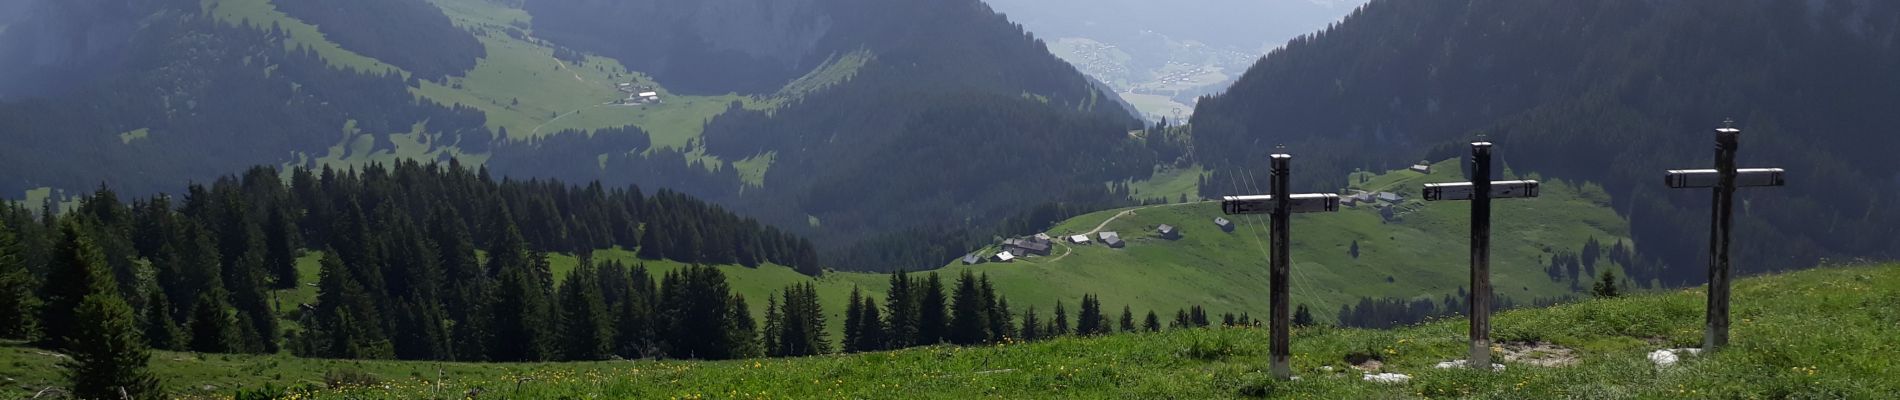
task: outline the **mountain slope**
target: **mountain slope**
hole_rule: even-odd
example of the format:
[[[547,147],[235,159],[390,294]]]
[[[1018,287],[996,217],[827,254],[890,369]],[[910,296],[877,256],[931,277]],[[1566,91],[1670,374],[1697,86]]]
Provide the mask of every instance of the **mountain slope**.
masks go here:
[[[976,1],[897,3],[861,0],[673,2],[402,0],[369,8],[279,0],[151,1],[134,3],[93,39],[119,47],[63,49],[68,53],[116,56],[55,58],[55,66],[84,65],[97,71],[53,80],[57,86],[0,104],[0,138],[17,145],[0,150],[0,194],[52,188],[70,191],[105,182],[135,195],[163,191],[253,164],[358,166],[401,159],[460,159],[506,176],[592,180],[676,189],[790,227],[818,240],[836,266],[869,269],[931,266],[1000,229],[1001,222],[1040,204],[1092,209],[1131,203],[1099,183],[1146,178],[1154,158],[1126,133],[1137,124],[1116,101],[1013,24]],[[0,35],[0,50],[35,51],[5,43],[37,43],[39,33],[90,27],[13,24]],[[106,19],[92,2],[32,0],[47,13]],[[942,239],[943,249],[890,251],[925,234]],[[895,183],[897,187],[858,197],[867,182]],[[627,101],[631,94],[651,91],[660,100]]]
[[[1500,159],[1517,170],[1600,183],[1618,200],[1614,207],[1634,223],[1631,235],[1647,244],[1637,272],[1677,286],[1701,281],[1709,201],[1703,191],[1669,191],[1654,181],[1665,169],[1708,168],[1712,130],[1730,116],[1744,132],[1741,164],[1789,168],[1789,188],[1741,190],[1736,234],[1739,269],[1769,271],[1811,265],[1823,259],[1900,257],[1895,227],[1900,213],[1882,201],[1900,195],[1900,182],[1883,153],[1899,146],[1895,114],[1875,109],[1900,100],[1900,83],[1885,73],[1900,67],[1900,6],[1882,2],[1749,1],[1609,2],[1519,1],[1432,2],[1374,1],[1332,29],[1297,40],[1259,62],[1225,94],[1205,99],[1192,122],[1198,157],[1215,172],[1203,194],[1230,193],[1236,173],[1263,170],[1264,156],[1274,144],[1285,143],[1303,157],[1296,173],[1323,177],[1357,168],[1391,168],[1418,159],[1464,155],[1464,142],[1479,133],[1498,143]]]
[[[1493,320],[1497,338],[1506,343],[1544,342],[1574,350],[1575,366],[1543,367],[1510,361],[1502,374],[1433,369],[1433,364],[1463,356],[1465,320],[1453,319],[1395,330],[1295,329],[1293,366],[1301,381],[1273,383],[1266,374],[1268,334],[1265,329],[1195,329],[971,348],[930,347],[890,352],[791,359],[712,362],[647,361],[516,365],[504,368],[483,364],[303,360],[279,356],[208,358],[160,351],[154,358],[155,371],[180,394],[196,393],[209,383],[225,394],[233,387],[318,380],[327,372],[348,371],[383,384],[303,392],[311,398],[411,398],[443,392],[502,391],[528,397],[602,396],[611,397],[717,396],[882,398],[898,391],[913,396],[948,398],[989,397],[1162,397],[1225,398],[1264,397],[1379,398],[1389,397],[1790,398],[1876,398],[1900,390],[1900,382],[1884,378],[1900,372],[1891,336],[1900,326],[1900,266],[1842,267],[1738,280],[1732,347],[1711,356],[1691,357],[1672,368],[1657,369],[1645,357],[1656,349],[1691,346],[1700,340],[1702,293],[1695,290],[1661,293],[1502,313]],[[23,390],[50,384],[57,379],[56,358],[22,347],[3,347],[0,360],[22,368],[18,379]],[[1391,385],[1368,383],[1345,360],[1358,352],[1383,361],[1383,371],[1412,375],[1410,383]]]

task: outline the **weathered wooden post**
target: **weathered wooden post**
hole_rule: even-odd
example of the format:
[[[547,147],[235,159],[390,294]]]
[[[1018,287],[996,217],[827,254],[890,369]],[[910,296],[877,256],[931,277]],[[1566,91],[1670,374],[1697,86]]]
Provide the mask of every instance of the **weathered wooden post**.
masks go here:
[[[1726,120],[1723,127],[1716,130],[1716,168],[1711,170],[1669,170],[1665,177],[1665,184],[1671,188],[1713,188],[1712,221],[1709,256],[1710,262],[1708,273],[1709,284],[1707,297],[1705,335],[1703,345],[1703,351],[1713,351],[1727,345],[1729,333],[1731,263],[1729,255],[1730,233],[1732,225],[1733,195],[1737,187],[1785,186],[1785,170],[1777,168],[1736,169],[1735,155],[1739,147],[1740,129],[1734,128],[1732,120]]]
[[[1338,210],[1339,198],[1335,193],[1290,194],[1290,155],[1282,153],[1271,155],[1271,191],[1269,195],[1225,196],[1222,203],[1223,212],[1229,215],[1254,214],[1268,214],[1271,218],[1270,291],[1271,304],[1270,329],[1271,371],[1277,379],[1290,379],[1292,375],[1290,365],[1290,309],[1289,302],[1290,244],[1289,234],[1291,213],[1334,212]]]
[[[1490,279],[1489,257],[1491,202],[1492,198],[1534,198],[1538,196],[1539,182],[1532,180],[1490,182],[1492,142],[1472,142],[1472,177],[1470,182],[1425,185],[1423,193],[1426,201],[1457,200],[1468,200],[1472,201],[1470,243],[1470,288],[1467,301],[1469,305],[1469,354],[1466,363],[1469,368],[1491,369],[1490,313],[1493,291]]]

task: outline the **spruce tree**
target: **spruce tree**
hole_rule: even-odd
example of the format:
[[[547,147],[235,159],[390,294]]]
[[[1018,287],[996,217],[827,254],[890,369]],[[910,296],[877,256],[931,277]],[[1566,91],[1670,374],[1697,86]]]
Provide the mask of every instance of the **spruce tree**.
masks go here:
[[[997,299],[996,306],[992,310],[990,317],[990,321],[992,328],[992,341],[999,343],[1003,342],[1012,337],[1017,336],[1012,320],[1013,316],[1006,297]]]
[[[149,350],[140,336],[130,307],[117,297],[116,289],[99,285],[92,293],[85,296],[72,311],[74,323],[70,328],[65,350],[69,358],[61,363],[72,397],[82,399],[164,399],[158,379],[148,371]]]
[[[866,297],[863,301],[862,314],[859,323],[859,340],[857,347],[862,351],[872,351],[883,350],[888,342],[887,334],[881,320],[878,305],[874,299]]]
[[[1158,317],[1151,309],[1145,316],[1142,327],[1146,332],[1160,332],[1161,326]]]
[[[1135,323],[1131,308],[1125,305],[1119,319],[1119,328],[1121,332],[1126,333],[1133,332],[1137,329]]]
[[[1033,341],[1041,339],[1044,335],[1041,331],[1042,323],[1039,318],[1033,305],[1024,311],[1020,335],[1020,339],[1024,341]]]
[[[352,271],[335,251],[326,251],[320,263],[318,301],[315,311],[317,323],[308,327],[303,336],[307,342],[302,346],[314,354],[332,358],[389,358],[393,356],[393,345],[380,325],[380,314],[369,300],[366,291],[353,275]]]
[[[163,290],[150,290],[148,295],[147,308],[144,313],[143,318],[144,322],[143,335],[149,347],[164,350],[179,350],[183,349],[184,332],[176,323],[172,316],[172,305]]]
[[[656,291],[653,280],[643,264],[628,270],[629,288],[619,308],[616,318],[616,352],[624,358],[633,359],[645,358],[652,355],[657,350],[654,346],[656,322],[654,313]]]
[[[73,335],[76,324],[74,313],[85,296],[93,292],[96,286],[117,288],[105,268],[104,256],[78,221],[68,220],[59,225],[61,237],[52,254],[52,262],[41,293],[45,300],[40,312],[39,320],[42,331],[41,340],[46,347],[54,349],[64,349],[68,338]]]
[[[1290,321],[1294,327],[1303,327],[1315,325],[1316,322],[1310,310],[1306,304],[1300,304],[1296,310]]]
[[[981,291],[972,272],[965,270],[958,277],[952,301],[950,320],[947,332],[947,340],[952,343],[966,345],[981,343],[990,337],[988,316],[989,312],[981,297]]]
[[[37,332],[37,309],[40,299],[34,295],[39,284],[34,282],[35,278],[27,266],[27,262],[15,233],[8,228],[4,219],[0,217],[0,339],[28,340]]]
[[[215,288],[202,293],[194,303],[188,323],[191,338],[186,349],[194,352],[209,353],[232,353],[238,351],[242,345],[237,326],[228,312],[230,305],[224,300],[225,294],[222,288]]]
[[[613,353],[614,324],[604,301],[597,279],[596,267],[583,263],[580,268],[568,274],[560,286],[560,329],[563,357],[568,360],[604,360]]]
[[[510,222],[503,220],[504,227],[500,238],[489,252],[489,268],[496,276],[496,293],[490,306],[493,336],[490,346],[491,360],[512,362],[545,360],[550,358],[550,335],[547,329],[554,319],[550,314],[548,292],[530,252],[518,229]]]
[[[1071,334],[1069,319],[1064,305],[1059,300],[1055,306],[1050,327],[1046,335],[1052,337],[1065,336]]]
[[[848,297],[843,326],[843,339],[841,343],[845,352],[859,352],[867,350],[860,347],[862,331],[863,304],[859,288],[854,286]]]
[[[715,354],[714,359],[759,357],[763,354],[758,339],[758,333],[755,320],[750,316],[750,309],[745,299],[742,295],[733,294],[728,301],[729,305],[724,316],[724,325],[728,327],[725,354]]]
[[[1593,296],[1599,298],[1612,298],[1621,296],[1621,291],[1618,286],[1617,279],[1612,270],[1606,268],[1602,272],[1598,281],[1593,285],[1592,292]]]
[[[891,288],[887,293],[886,304],[886,322],[888,338],[890,343],[889,348],[904,348],[918,344],[916,296],[910,285],[912,281],[904,270],[900,270],[892,273],[889,280]]]
[[[947,304],[944,292],[944,286],[938,273],[931,272],[918,290],[917,313],[918,345],[930,345],[937,344],[946,339],[945,331],[949,322],[946,313]]]

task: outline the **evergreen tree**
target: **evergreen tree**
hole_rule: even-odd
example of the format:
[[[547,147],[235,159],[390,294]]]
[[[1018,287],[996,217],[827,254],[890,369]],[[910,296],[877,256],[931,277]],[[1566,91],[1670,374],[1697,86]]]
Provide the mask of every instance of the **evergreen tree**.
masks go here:
[[[1078,318],[1078,334],[1085,335],[1097,335],[1111,333],[1111,326],[1101,307],[1098,295],[1084,295],[1080,314]]]
[[[1058,300],[1055,306],[1050,327],[1046,333],[1047,336],[1055,337],[1064,336],[1071,334],[1069,319],[1064,305]]]
[[[981,343],[990,338],[988,315],[991,311],[985,307],[980,288],[974,274],[968,270],[964,270],[957,279],[955,292],[952,298],[951,314],[946,339],[951,343],[965,345]]]
[[[183,350],[183,341],[185,334],[172,317],[172,306],[162,290],[151,290],[148,295],[147,308],[143,317],[144,321],[143,336],[146,340],[149,347],[164,350]]]
[[[1196,327],[1206,327],[1210,326],[1210,321],[1204,309],[1200,305],[1190,306],[1189,315],[1192,322]]]
[[[79,303],[97,287],[117,288],[105,267],[105,257],[91,239],[89,233],[74,220],[67,220],[59,225],[61,237],[52,254],[52,262],[41,293],[44,298],[44,307],[39,310],[43,345],[53,349],[65,349],[69,338],[73,336],[76,324],[74,310],[78,309]]]
[[[939,274],[932,272],[918,289],[917,314],[917,327],[918,331],[916,345],[928,345],[937,344],[947,339],[945,330],[949,327],[946,312],[947,303],[944,292],[944,287]]]
[[[1190,328],[1194,326],[1194,324],[1190,317],[1186,309],[1178,309],[1174,319],[1170,324],[1170,329],[1177,329]]]
[[[453,358],[452,341],[448,328],[443,322],[448,319],[439,304],[420,303],[406,297],[397,299],[393,311],[395,320],[391,323],[392,347],[396,358],[407,360],[446,360]]]
[[[787,356],[781,341],[785,335],[785,322],[777,296],[767,296],[768,301],[761,331],[760,340],[766,356],[771,357],[782,357]]]
[[[1610,298],[1619,297],[1621,294],[1616,277],[1612,270],[1604,268],[1599,279],[1594,285],[1592,289],[1592,296],[1599,298]]]
[[[730,306],[724,319],[730,327],[727,334],[728,340],[728,354],[723,358],[745,358],[758,357],[763,354],[757,339],[758,335],[755,321],[750,314],[750,308],[742,295],[733,294],[730,300]]]
[[[547,329],[554,320],[550,314],[547,286],[543,284],[542,273],[536,270],[538,266],[517,228],[503,219],[502,237],[489,252],[489,270],[495,274],[497,283],[492,312],[493,341],[490,346],[492,361],[538,361],[550,358],[550,335]]]
[[[854,286],[848,298],[843,328],[844,337],[841,343],[845,352],[857,352],[866,351],[860,346],[862,335],[862,327],[863,307],[860,290]]]
[[[1351,242],[1349,249],[1349,255],[1355,260],[1359,259],[1360,255],[1360,247],[1356,239]]]
[[[1161,328],[1161,325],[1156,314],[1151,309],[1146,315],[1143,321],[1142,329],[1148,332],[1159,332]]]
[[[1128,333],[1136,331],[1136,324],[1130,307],[1125,305],[1119,319],[1119,332]]]
[[[97,289],[85,296],[71,312],[74,318],[65,348],[69,358],[61,363],[72,397],[82,399],[161,399],[165,397],[157,378],[148,371],[149,350],[140,336],[130,307],[116,297],[116,289],[99,285]],[[103,284],[104,278],[94,281]]]
[[[857,330],[859,334],[857,348],[861,351],[872,351],[883,350],[889,341],[880,317],[879,307],[874,299],[868,297],[863,300],[862,313]]]
[[[657,322],[654,315],[656,289],[653,280],[643,264],[629,270],[629,287],[619,307],[616,319],[616,352],[624,358],[635,359],[656,355],[655,332]]]
[[[916,339],[918,334],[917,319],[916,295],[910,285],[912,281],[908,276],[907,272],[900,270],[890,274],[890,289],[887,293],[886,304],[886,315],[890,345],[889,348],[903,348],[919,344]]]
[[[560,286],[560,329],[563,357],[567,360],[605,360],[613,354],[614,326],[613,317],[605,303],[598,280],[597,267],[583,263],[581,267],[567,275]]]
[[[34,295],[38,286],[29,268],[16,234],[8,228],[6,219],[0,218],[0,339],[28,340],[36,333],[39,298]]]
[[[1039,318],[1033,305],[1024,311],[1020,337],[1022,341],[1033,341],[1041,339],[1044,335],[1041,331],[1042,323]]]
[[[999,343],[1017,335],[1014,328],[1012,321],[1014,317],[1006,298],[999,298],[990,315],[990,320],[992,332],[992,341]]]
[[[224,300],[225,295],[222,288],[215,288],[201,294],[192,307],[191,317],[188,323],[191,339],[187,348],[192,352],[213,353],[230,353],[238,351],[241,345],[238,328],[228,312],[229,306]]]
[[[1316,322],[1309,308],[1306,304],[1300,304],[1296,309],[1296,310],[1290,321],[1293,326],[1300,327],[1312,326],[1316,324]]]
[[[272,289],[292,289],[298,286],[298,273],[296,269],[296,259],[299,254],[299,247],[301,240],[297,236],[297,228],[287,209],[278,208],[271,211],[264,227],[266,252],[265,261],[271,273]]]

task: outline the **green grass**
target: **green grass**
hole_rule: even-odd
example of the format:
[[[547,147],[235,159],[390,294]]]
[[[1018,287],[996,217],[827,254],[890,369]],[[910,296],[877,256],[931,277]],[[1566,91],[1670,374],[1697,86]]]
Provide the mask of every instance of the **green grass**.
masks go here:
[[[275,22],[290,36],[284,43],[287,50],[293,50],[300,46],[306,46],[336,68],[349,68],[368,73],[379,73],[402,70],[377,60],[348,50],[327,39],[316,26],[291,17],[278,10],[269,0],[202,0],[201,6],[206,13],[224,22],[243,23],[266,30]]]
[[[150,132],[149,128],[142,128],[125,132],[118,135],[122,142],[122,144],[129,144],[132,142],[148,138]]]
[[[1058,245],[1051,257],[1035,257],[1009,264],[952,265],[946,271],[969,269],[987,272],[1017,308],[1033,304],[1046,311],[1054,301],[1074,302],[1086,293],[1100,294],[1106,307],[1115,311],[1128,304],[1139,314],[1151,309],[1166,316],[1177,309],[1201,303],[1214,312],[1267,314],[1266,224],[1265,217],[1231,217],[1239,227],[1233,234],[1220,231],[1211,221],[1222,213],[1215,202],[1142,208],[1107,225],[1104,230],[1120,232],[1130,245],[1120,250],[1099,245],[1081,246]],[[1468,284],[1468,202],[1431,203],[1413,202],[1406,206],[1420,209],[1393,223],[1384,223],[1372,207],[1348,208],[1334,214],[1299,214],[1292,222],[1293,296],[1296,303],[1308,304],[1321,320],[1331,320],[1341,304],[1355,303],[1360,296],[1439,299]],[[1545,184],[1542,198],[1531,200],[1500,200],[1494,204],[1493,280],[1498,294],[1526,303],[1535,298],[1570,294],[1568,283],[1551,282],[1542,272],[1551,253],[1561,250],[1578,251],[1590,236],[1608,244],[1628,236],[1627,224],[1608,207],[1608,198],[1597,189],[1552,181]],[[1381,178],[1384,185],[1371,188],[1405,191],[1416,200],[1419,183],[1457,181],[1455,161],[1431,176],[1397,170]],[[1053,236],[1087,232],[1122,210],[1108,210],[1072,218],[1048,230]],[[1181,227],[1185,237],[1175,242],[1154,237],[1154,228],[1162,223]],[[1356,260],[1347,251],[1355,239],[1362,249]],[[1615,269],[1605,261],[1598,267]]]
[[[476,387],[485,397],[528,398],[888,398],[900,393],[905,398],[1232,398],[1257,396],[1310,398],[1882,398],[1900,391],[1899,343],[1891,339],[1900,333],[1900,266],[1839,267],[1744,279],[1735,286],[1732,346],[1712,355],[1690,358],[1674,368],[1659,370],[1646,361],[1645,353],[1662,348],[1692,346],[1700,340],[1703,292],[1693,289],[1501,313],[1493,320],[1499,341],[1543,341],[1576,350],[1577,364],[1563,368],[1512,363],[1501,373],[1432,369],[1432,364],[1462,356],[1465,321],[1458,318],[1387,331],[1323,328],[1295,329],[1293,366],[1300,381],[1276,382],[1267,376],[1268,335],[1265,329],[1230,328],[1186,330],[964,348],[932,347],[878,353],[785,359],[708,362],[653,361],[540,364],[486,364],[309,360],[280,356],[210,356],[159,351],[154,358],[155,370],[178,395],[200,394],[207,384],[223,395],[233,388],[306,383],[319,386],[325,373],[350,371],[374,377],[376,385],[316,390],[306,397],[359,399],[459,397]],[[7,365],[11,396],[57,381],[56,356],[15,345],[0,348],[0,365]],[[1356,350],[1379,354],[1385,370],[1413,376],[1406,385],[1364,383],[1343,359]]]
[[[1150,179],[1129,182],[1129,186],[1132,191],[1132,197],[1139,198],[1164,198],[1175,202],[1183,193],[1190,198],[1198,198],[1198,180],[1204,170],[1201,166],[1195,165],[1187,168],[1174,168],[1158,169]]]

